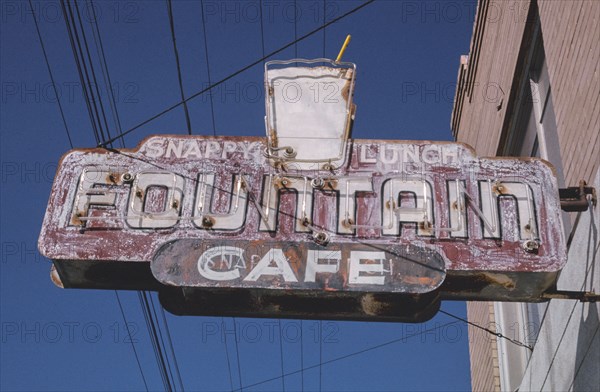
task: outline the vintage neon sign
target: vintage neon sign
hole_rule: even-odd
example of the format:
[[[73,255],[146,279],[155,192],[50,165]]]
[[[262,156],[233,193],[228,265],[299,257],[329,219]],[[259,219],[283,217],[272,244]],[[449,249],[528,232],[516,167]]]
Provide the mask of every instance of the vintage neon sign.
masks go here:
[[[360,267],[355,256],[366,249],[345,252],[344,248],[361,241],[384,250],[409,245],[435,253],[444,274],[468,274],[470,270],[505,274],[532,273],[555,273],[564,265],[564,239],[561,231],[556,182],[551,168],[541,160],[478,159],[467,146],[452,143],[408,142],[354,140],[347,150],[349,164],[327,171],[271,166],[264,154],[264,141],[258,138],[217,138],[170,136],[155,136],[144,141],[137,149],[114,152],[102,149],[74,150],[64,157],[59,168],[40,240],[40,250],[52,260],[79,260],[81,265],[106,261],[151,263],[165,244],[184,239],[215,242],[215,247],[239,251],[245,267],[229,269],[196,268],[196,281],[186,285],[208,285],[212,275],[219,282],[237,280],[216,278],[246,274],[238,283],[244,287],[265,287],[260,282],[270,279],[264,271],[276,271],[283,288],[290,282],[306,282],[306,269],[314,260],[314,252],[335,247],[331,263],[344,265],[341,281],[350,282],[352,274]],[[311,243],[315,248],[303,248],[295,261],[275,246],[266,251],[250,254],[234,241],[291,244]],[[389,266],[360,272],[361,276],[382,277]],[[389,285],[389,279],[367,279],[370,288]],[[433,279],[424,291],[437,289],[444,279]],[[302,266],[291,272],[281,260],[293,261]],[[251,261],[244,256],[264,261],[250,268]],[[332,266],[316,273],[327,275]],[[197,261],[208,255],[197,254]]]
[[[160,292],[162,303],[174,313],[421,321],[433,315],[442,299],[542,301],[541,294],[553,285],[566,260],[565,239],[562,230],[557,182],[552,167],[539,159],[479,158],[464,144],[349,139],[355,108],[352,102],[356,65],[324,59],[272,61],[265,63],[266,138],[240,137],[152,136],[132,150],[84,149],[67,152],[59,166],[39,241],[40,252],[54,261],[59,282],[67,287],[154,289]]]
[[[266,168],[261,176],[239,172],[219,173],[232,178],[232,183],[221,189],[217,189],[217,172],[198,171],[194,178],[173,171],[154,169],[131,172],[128,167],[104,167],[94,164],[82,170],[72,209],[72,222],[84,227],[87,221],[109,222],[124,221],[130,229],[163,229],[175,227],[181,221],[189,220],[196,228],[229,231],[240,231],[245,227],[249,201],[248,192],[250,179],[262,184],[259,231],[274,231],[279,221],[281,193],[289,190],[297,194],[294,232],[315,232],[310,224],[314,210],[319,208],[313,199],[315,191],[328,190],[337,194],[337,213],[331,211],[337,218],[336,235],[353,235],[357,228],[379,229],[382,235],[399,236],[404,223],[417,223],[417,237],[449,232],[451,237],[468,238],[466,201],[478,198],[481,204],[471,203],[471,207],[483,223],[481,230],[486,238],[501,238],[499,198],[510,197],[516,200],[516,217],[518,221],[519,239],[528,240],[530,244],[538,241],[535,198],[531,186],[521,178],[502,180],[498,178],[474,181],[475,197],[466,190],[464,173],[447,179],[442,189],[433,189],[434,181],[425,174],[425,166],[443,166],[450,167],[458,162],[458,149],[453,146],[424,145],[422,157],[415,152],[416,145],[405,146],[402,160],[398,159],[398,150],[382,143],[379,158],[366,157],[367,146],[358,144],[358,163],[365,166],[374,165],[374,172],[357,171],[353,176],[334,176],[305,170],[295,173],[275,173]],[[377,220],[361,225],[356,225],[356,199],[359,192],[377,194],[381,213]],[[238,149],[246,160],[250,150],[245,143],[223,142],[209,141],[206,145],[207,157],[216,152],[217,159],[230,159]],[[146,156],[156,158],[159,151],[170,159],[191,159],[182,147],[185,143],[169,140],[165,150],[155,138],[148,145]],[[434,193],[443,193],[448,204],[444,210],[450,227],[434,227]],[[111,215],[94,217],[89,215],[90,208],[102,206],[117,208],[117,196],[127,191],[128,207]],[[211,207],[218,192],[229,194],[231,198],[227,212],[213,214]],[[415,205],[408,207],[397,206],[403,194],[409,194]],[[183,198],[193,199],[192,214],[182,210]],[[158,199],[163,191],[162,206],[151,207],[153,190]],[[386,166],[392,167],[391,172],[383,177],[377,170]],[[387,150],[395,151],[394,159],[384,158]],[[198,153],[201,158],[201,151],[197,143],[189,143]],[[374,174],[382,177],[379,181],[373,178]]]

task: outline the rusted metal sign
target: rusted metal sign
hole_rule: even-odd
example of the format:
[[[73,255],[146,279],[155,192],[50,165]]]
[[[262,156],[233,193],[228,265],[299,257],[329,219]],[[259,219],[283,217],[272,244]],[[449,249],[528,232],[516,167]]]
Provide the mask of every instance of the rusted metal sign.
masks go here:
[[[436,313],[442,299],[474,299],[541,301],[543,292],[553,285],[566,260],[565,241],[561,228],[558,190],[553,170],[542,160],[477,158],[467,145],[438,142],[414,142],[349,139],[354,112],[353,97],[356,65],[325,59],[290,59],[265,63],[266,138],[157,136],[146,139],[134,150],[87,149],[70,151],[60,162],[39,242],[40,252],[54,261],[59,286],[159,290],[162,304],[174,313],[384,320],[422,321]]]
[[[293,162],[273,164],[264,138],[221,137],[153,136],[131,150],[83,149],[70,151],[60,161],[38,245],[42,254],[54,261],[64,287],[162,289],[168,286],[179,288],[165,301],[181,305],[191,297],[204,298],[207,291],[252,292],[260,302],[260,295],[336,298],[344,296],[357,301],[347,318],[361,318],[374,313],[363,306],[366,294],[380,293],[378,304],[390,304],[399,299],[430,295],[438,299],[485,299],[527,301],[541,301],[541,293],[552,285],[566,258],[557,185],[552,167],[540,159],[492,159],[476,157],[468,146],[453,143],[368,140],[349,140],[344,146],[342,166],[331,165],[324,170],[323,163],[297,165]],[[310,313],[289,308],[287,315],[306,316]],[[335,317],[335,311],[323,311],[316,316]],[[392,315],[381,310],[380,316]]]
[[[444,260],[433,250],[411,246],[381,244],[358,241],[354,243],[332,243],[327,246],[309,242],[286,242],[226,240],[182,239],[168,243],[159,250],[152,263],[152,272],[159,281],[168,285],[183,287],[232,287],[299,290],[314,289],[329,291],[364,291],[420,294],[431,291],[439,286],[445,278]]]

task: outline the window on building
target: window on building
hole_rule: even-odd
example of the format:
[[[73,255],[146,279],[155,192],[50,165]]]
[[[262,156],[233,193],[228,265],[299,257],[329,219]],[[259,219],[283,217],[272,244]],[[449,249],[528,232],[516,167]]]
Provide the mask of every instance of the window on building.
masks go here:
[[[552,89],[544,50],[543,37],[536,9],[534,12],[536,17],[532,26],[532,45],[527,45],[530,49],[524,53],[524,68],[516,71],[522,73],[516,85],[522,90],[517,92],[512,113],[513,117],[502,153],[504,155],[538,157],[549,161],[557,170],[559,187],[564,187],[563,169],[555,115],[552,98]],[[503,334],[534,347],[539,333],[546,309],[548,303],[494,303],[494,309],[497,325]],[[505,340],[497,339],[502,390],[516,390],[519,386],[531,355],[529,350],[513,345]],[[569,233],[570,225],[568,220],[563,219],[565,227],[565,233]]]
[[[558,174],[559,186],[564,187],[564,182],[563,167],[559,144],[556,120],[554,110],[552,99],[551,88],[546,59],[543,47],[543,41],[540,34],[539,43],[536,47],[529,73],[530,91],[531,96],[532,110],[530,117],[535,126],[534,130],[536,135],[534,147],[531,151],[530,156],[538,156],[550,162],[556,167]]]

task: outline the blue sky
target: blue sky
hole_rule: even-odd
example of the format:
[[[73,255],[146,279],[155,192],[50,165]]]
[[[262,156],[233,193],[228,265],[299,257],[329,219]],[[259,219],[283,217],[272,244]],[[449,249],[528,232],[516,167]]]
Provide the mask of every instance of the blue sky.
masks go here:
[[[6,1],[0,3],[1,143],[1,229],[0,318],[1,323],[0,390],[145,390],[144,383],[126,332],[129,327],[148,389],[161,390],[163,386],[136,292],[119,292],[128,324],[123,321],[114,290],[58,290],[49,279],[50,262],[38,254],[36,244],[58,159],[70,148],[27,1]],[[467,327],[442,314],[423,324],[281,320],[174,316],[165,314],[185,390],[190,390],[308,390],[339,391],[404,390],[441,391],[470,389]],[[476,4],[470,1],[391,1],[379,0],[274,57],[278,59],[330,57],[334,59],[347,33],[353,38],[343,60],[355,62],[358,70],[355,99],[358,109],[352,137],[382,139],[451,140],[450,117],[460,55],[468,53]],[[166,1],[94,1],[95,11],[123,131],[129,129],[181,100]],[[206,50],[213,83],[263,57],[258,2],[205,0],[206,49],[199,1],[173,1],[173,13],[185,95],[190,96],[208,85]],[[74,147],[94,147],[95,142],[59,1],[32,1]],[[264,136],[263,69],[259,64],[213,90],[216,135]],[[323,24],[323,1],[298,1],[299,16],[293,22],[294,1],[263,1],[264,46],[266,54],[294,40],[294,29],[299,37]],[[179,107],[125,136],[126,147],[132,147],[150,134],[187,133],[183,109]],[[189,101],[192,134],[213,135],[213,123],[207,94]],[[327,0],[325,7],[327,21],[339,16],[363,2]],[[82,22],[91,42],[93,35],[89,2],[81,0]],[[465,317],[465,303],[445,302],[441,308],[458,316]],[[113,136],[117,131],[111,116],[109,122]],[[236,346],[232,332],[235,321],[238,342]],[[101,67],[95,52],[91,53],[96,67]]]

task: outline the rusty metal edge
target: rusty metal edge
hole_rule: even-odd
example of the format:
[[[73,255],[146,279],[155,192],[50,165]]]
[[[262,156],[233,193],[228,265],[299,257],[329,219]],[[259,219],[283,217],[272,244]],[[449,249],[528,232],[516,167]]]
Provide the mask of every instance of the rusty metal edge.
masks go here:
[[[269,290],[259,290],[221,289],[215,290],[176,288],[168,288],[158,292],[162,307],[174,315],[251,317],[256,318],[315,319],[354,321],[407,322],[423,322],[433,318],[440,308],[441,303],[438,293],[431,293],[427,295],[409,296],[386,295],[381,293],[365,293],[358,295],[350,295],[338,293],[324,297],[312,295],[297,297],[284,292],[273,293]]]
[[[448,300],[528,302],[541,302],[548,301],[541,296],[546,291],[554,289],[560,271],[532,272],[474,271],[448,270],[445,280],[440,287],[430,293],[420,294],[373,292],[364,292],[378,295],[387,294],[398,298],[439,293],[441,299]],[[59,278],[64,284],[64,288],[82,288],[132,290],[149,290],[158,291],[174,287],[165,285],[154,279],[149,262],[126,262],[71,260],[53,260]],[[323,297],[330,296],[353,296],[362,292],[331,292],[320,290],[294,290],[227,288],[210,288],[186,288],[201,290],[217,290],[266,291],[274,293],[291,293],[311,295],[318,294]]]

